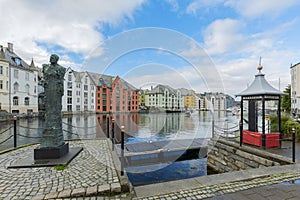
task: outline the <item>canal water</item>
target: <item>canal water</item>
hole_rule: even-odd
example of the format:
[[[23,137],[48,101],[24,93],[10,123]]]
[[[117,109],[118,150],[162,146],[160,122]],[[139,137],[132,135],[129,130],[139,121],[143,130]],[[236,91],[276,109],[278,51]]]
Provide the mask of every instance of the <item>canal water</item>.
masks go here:
[[[162,113],[140,114],[120,114],[111,116],[116,121],[115,132],[116,143],[121,142],[120,131],[120,127],[124,125],[125,131],[125,144],[141,142],[147,142],[169,140],[188,139],[192,140],[196,138],[209,139],[212,135],[212,117],[210,112],[195,112],[188,116],[184,113]],[[132,166],[125,168],[128,176],[133,185],[141,185],[159,182],[206,175],[207,174],[206,165],[206,158],[197,158],[199,159],[177,161],[164,163],[156,163],[151,165],[139,166]],[[72,115],[63,117],[63,128],[65,140],[72,139],[89,139],[106,137],[107,115],[96,114],[85,115]],[[39,143],[43,128],[44,119],[21,119],[17,121],[17,146],[33,143]],[[8,141],[0,144],[0,151],[13,147],[13,138],[8,139],[13,133],[13,122],[8,123],[0,123],[0,143],[6,140]],[[215,126],[227,128],[237,126],[239,118],[225,112],[215,112],[214,115]]]

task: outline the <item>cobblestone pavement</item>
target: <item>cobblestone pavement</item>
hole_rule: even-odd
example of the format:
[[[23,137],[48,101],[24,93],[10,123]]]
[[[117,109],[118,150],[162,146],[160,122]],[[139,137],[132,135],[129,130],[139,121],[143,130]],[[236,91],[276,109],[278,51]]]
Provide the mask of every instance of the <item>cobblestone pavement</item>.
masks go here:
[[[150,200],[157,199],[167,200],[180,199],[227,199],[225,200],[234,199],[251,199],[255,200],[260,199],[300,199],[300,191],[296,191],[300,189],[300,185],[296,184],[278,184],[283,182],[285,183],[300,179],[300,170],[289,173],[285,173],[272,175],[267,177],[259,178],[248,180],[233,182],[226,183],[186,190],[179,191],[171,193],[146,197],[140,198],[133,198],[136,199]]]
[[[69,197],[92,196],[101,193],[105,194],[121,192],[121,187],[117,172],[114,168],[114,166],[112,158],[107,139],[101,140],[89,140],[73,141],[69,142],[70,147],[84,147],[82,152],[77,157],[72,160],[66,169],[62,170],[58,170],[53,167],[30,168],[8,169],[6,168],[18,159],[29,154],[33,154],[33,149],[37,147],[37,145],[22,148],[5,153],[0,155],[0,199],[49,199]]]

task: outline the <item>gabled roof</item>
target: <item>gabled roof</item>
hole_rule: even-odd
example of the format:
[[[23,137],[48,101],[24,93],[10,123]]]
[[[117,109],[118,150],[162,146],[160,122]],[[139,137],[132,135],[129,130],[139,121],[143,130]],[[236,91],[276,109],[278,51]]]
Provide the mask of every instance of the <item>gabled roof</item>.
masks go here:
[[[158,85],[149,91],[148,94],[163,94],[166,89],[170,94],[176,94],[177,96],[177,90],[172,88],[171,87],[167,85],[162,85],[160,84]]]
[[[111,87],[113,80],[113,78],[115,77],[111,76],[100,74],[89,72],[86,73],[90,76],[90,77],[96,86],[100,86],[105,85],[109,87]]]
[[[260,65],[259,72],[259,73],[255,75],[255,79],[254,80],[249,87],[240,93],[235,96],[252,96],[269,95],[284,95],[284,93],[279,90],[276,89],[269,84],[266,80],[264,76],[261,72],[262,67]]]
[[[4,53],[0,52],[0,59],[6,60],[11,66],[20,68],[21,69],[33,71],[38,71],[38,68],[34,65],[33,60],[32,63],[33,65],[31,66],[29,65],[14,52],[9,50],[8,48],[4,47],[5,48],[1,47],[3,48],[3,52]]]

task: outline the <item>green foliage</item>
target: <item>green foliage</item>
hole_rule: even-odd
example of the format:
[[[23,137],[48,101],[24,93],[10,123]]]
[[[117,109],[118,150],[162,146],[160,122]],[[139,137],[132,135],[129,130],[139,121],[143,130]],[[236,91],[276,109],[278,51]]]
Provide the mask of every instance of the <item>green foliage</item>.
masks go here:
[[[292,86],[288,85],[283,92],[287,94],[287,95],[282,96],[281,103],[281,108],[284,112],[289,113],[290,113],[291,109],[291,87]]]
[[[69,167],[66,165],[56,165],[55,168],[58,172],[59,171],[67,169]]]
[[[289,115],[282,115],[281,118],[281,130],[285,137],[290,137],[292,132],[292,128],[294,128],[296,129],[297,137],[300,138],[300,124],[292,119]],[[271,124],[271,131],[274,132],[278,132],[278,122],[277,115],[272,115],[270,116]]]

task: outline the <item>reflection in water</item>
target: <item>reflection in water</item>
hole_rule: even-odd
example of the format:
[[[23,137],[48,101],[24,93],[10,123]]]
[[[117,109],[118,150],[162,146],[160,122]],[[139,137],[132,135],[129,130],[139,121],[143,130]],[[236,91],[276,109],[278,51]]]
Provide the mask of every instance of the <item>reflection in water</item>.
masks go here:
[[[125,126],[126,142],[131,143],[141,141],[152,141],[176,139],[211,138],[211,117],[210,112],[196,112],[188,117],[183,113],[172,113],[130,114],[113,114],[108,117],[116,119],[115,134],[116,140],[120,142],[120,127]],[[90,115],[83,115],[71,115],[63,117],[63,122],[64,138],[67,140],[71,139],[92,138],[106,137],[107,121],[108,115],[104,114]],[[18,146],[30,143],[36,143],[40,141],[37,137],[41,136],[44,123],[43,119],[21,119],[17,121],[17,133],[21,135],[17,137]],[[238,124],[238,117],[231,115],[227,117],[225,112],[215,112],[215,124],[222,127],[228,126],[229,127]],[[0,146],[0,150],[2,150],[13,147],[13,140],[12,138]],[[0,135],[0,142],[13,135],[13,127],[10,130]],[[0,133],[13,125],[13,122],[9,123],[0,123]]]

